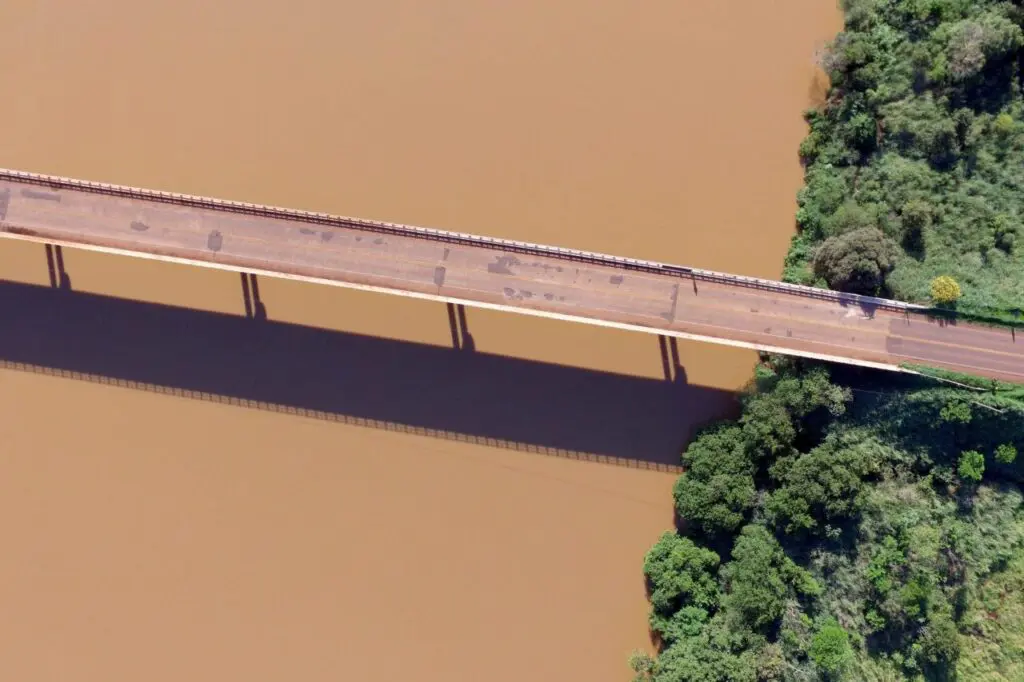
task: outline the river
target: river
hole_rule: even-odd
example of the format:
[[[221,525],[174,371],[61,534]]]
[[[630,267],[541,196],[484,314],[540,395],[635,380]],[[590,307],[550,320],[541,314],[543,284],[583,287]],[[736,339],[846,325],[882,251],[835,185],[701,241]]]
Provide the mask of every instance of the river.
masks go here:
[[[641,563],[646,548],[672,523],[670,467],[695,427],[734,410],[734,391],[749,378],[754,354],[605,329],[260,278],[257,303],[267,320],[247,319],[239,276],[64,249],[60,266],[73,292],[51,290],[45,251],[33,245],[0,242],[0,414],[0,636],[4,679],[149,680],[625,680],[628,651],[649,646]],[[830,0],[679,0],[562,2],[177,0],[173,2],[8,0],[0,8],[1,165],[5,167],[474,232],[776,278],[793,226],[802,109],[822,94],[814,54],[839,27]]]

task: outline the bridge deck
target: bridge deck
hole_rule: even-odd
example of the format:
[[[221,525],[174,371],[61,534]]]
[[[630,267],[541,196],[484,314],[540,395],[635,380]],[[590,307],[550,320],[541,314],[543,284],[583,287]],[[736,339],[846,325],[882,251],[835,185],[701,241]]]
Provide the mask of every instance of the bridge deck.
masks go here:
[[[1007,331],[963,324],[945,325],[913,313],[898,303],[851,297],[685,268],[667,271],[660,264],[374,222],[95,184],[0,170],[0,236],[269,275],[473,305],[858,364],[895,368],[906,361],[1012,381],[1024,381],[1024,344]]]

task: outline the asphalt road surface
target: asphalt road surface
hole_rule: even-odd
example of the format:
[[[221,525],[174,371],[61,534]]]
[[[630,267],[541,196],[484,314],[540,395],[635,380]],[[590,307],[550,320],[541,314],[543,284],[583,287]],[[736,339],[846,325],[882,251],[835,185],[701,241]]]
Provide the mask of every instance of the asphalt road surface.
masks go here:
[[[895,368],[908,361],[1001,380],[1024,382],[1024,341],[1009,330],[936,320],[891,304],[857,298],[836,301],[835,295],[773,283],[715,277],[685,267],[662,271],[641,262],[576,252],[557,252],[553,248],[408,227],[114,187],[88,187],[78,181],[0,172],[0,236],[317,282],[519,312],[862,365]]]

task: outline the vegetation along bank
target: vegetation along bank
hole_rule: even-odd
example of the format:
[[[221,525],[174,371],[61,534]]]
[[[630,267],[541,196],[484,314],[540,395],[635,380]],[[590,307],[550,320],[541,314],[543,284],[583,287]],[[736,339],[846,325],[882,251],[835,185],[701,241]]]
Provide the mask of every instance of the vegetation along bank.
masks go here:
[[[776,680],[1024,680],[1024,456],[1024,388],[931,372],[932,376],[901,376],[771,357],[759,364],[738,420],[709,427],[688,447],[674,492],[679,528],[662,536],[643,561],[651,601],[650,628],[660,644],[657,657],[636,653],[629,659],[637,680],[692,682]],[[785,263],[786,280],[933,304],[973,317],[1018,322],[1024,294],[1024,28],[1024,3],[989,0],[851,0],[844,5],[845,27],[822,61],[832,81],[825,106],[808,113],[809,133],[799,150],[806,172],[797,215],[798,230]]]

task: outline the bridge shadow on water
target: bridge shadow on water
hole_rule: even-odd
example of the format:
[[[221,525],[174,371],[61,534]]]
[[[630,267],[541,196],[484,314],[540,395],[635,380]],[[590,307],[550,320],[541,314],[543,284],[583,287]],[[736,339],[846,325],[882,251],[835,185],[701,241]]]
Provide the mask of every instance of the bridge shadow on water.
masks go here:
[[[71,291],[57,284],[50,288],[0,280],[0,366],[234,405],[583,460],[665,471],[678,471],[679,455],[695,428],[731,410],[735,400],[731,392],[688,384],[673,343],[651,337],[651,353],[659,342],[666,377],[663,381],[484,353],[474,350],[464,310],[449,310],[455,349],[269,321],[254,289],[249,318]]]

